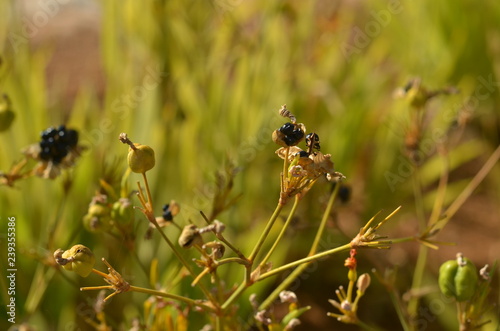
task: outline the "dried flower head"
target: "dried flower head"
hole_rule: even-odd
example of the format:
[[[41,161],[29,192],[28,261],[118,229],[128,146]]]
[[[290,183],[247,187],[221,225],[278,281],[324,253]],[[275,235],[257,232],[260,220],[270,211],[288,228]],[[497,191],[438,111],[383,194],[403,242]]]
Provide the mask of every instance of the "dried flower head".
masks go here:
[[[100,275],[104,278],[105,282],[109,284],[108,286],[84,287],[80,288],[81,291],[88,290],[92,290],[111,289],[115,291],[106,297],[103,301],[105,302],[115,295],[120,293],[129,291],[131,287],[129,283],[123,279],[123,278],[103,257],[102,259],[103,263],[108,267],[108,274],[106,274],[96,270],[93,272]]]
[[[289,198],[297,194],[305,194],[312,186],[319,177],[326,175],[329,180],[336,178],[345,178],[341,173],[334,171],[334,164],[330,159],[332,155],[319,152],[309,153],[295,146],[283,147],[277,150],[276,154],[286,162],[289,163],[288,172],[287,174],[282,175],[280,203],[285,204]]]

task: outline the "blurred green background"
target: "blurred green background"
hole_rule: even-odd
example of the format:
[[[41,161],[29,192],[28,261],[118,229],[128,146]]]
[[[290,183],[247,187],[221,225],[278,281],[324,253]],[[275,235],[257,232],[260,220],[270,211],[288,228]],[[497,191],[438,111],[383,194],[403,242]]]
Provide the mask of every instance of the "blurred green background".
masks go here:
[[[388,182],[388,174],[400,174],[404,163],[403,140],[408,127],[408,102],[393,99],[393,91],[417,75],[431,90],[451,85],[460,88],[459,94],[434,100],[428,106],[434,120],[429,130],[447,128],[463,108],[471,109],[472,117],[461,140],[450,153],[452,167],[448,201],[452,201],[500,142],[499,96],[500,66],[500,3],[496,1],[310,1],[216,0],[32,1],[1,1],[0,46],[0,92],[9,95],[16,118],[9,130],[0,133],[0,169],[6,171],[21,158],[20,150],[38,141],[41,130],[64,123],[80,132],[81,142],[88,148],[75,167],[54,181],[32,178],[17,182],[14,188],[0,187],[1,233],[5,233],[7,216],[17,217],[17,320],[40,330],[89,329],[81,313],[98,293],[77,291],[79,286],[101,285],[102,280],[94,276],[83,279],[69,275],[71,282],[40,261],[57,249],[80,243],[92,248],[98,259],[104,256],[135,284],[147,285],[147,278],[120,240],[105,234],[94,235],[84,230],[81,220],[101,179],[111,168],[121,174],[126,168],[126,149],[117,139],[119,132],[127,132],[133,141],[153,146],[158,165],[148,174],[158,215],[162,205],[174,199],[182,205],[178,223],[201,222],[198,210],[209,212],[215,188],[215,175],[230,160],[237,166],[234,194],[243,193],[238,203],[219,217],[227,226],[227,236],[244,251],[249,251],[278,201],[281,163],[274,153],[278,147],[271,142],[271,133],[285,122],[276,112],[284,103],[309,130],[319,134],[323,153],[331,153],[336,169],[344,174],[352,190],[351,201],[337,206],[325,234],[324,249],[347,242],[374,213],[403,205],[402,211],[385,230],[390,237],[412,236],[417,231],[411,179],[406,174],[395,186]],[[431,253],[428,269],[429,283],[435,281],[437,267],[460,250],[480,267],[500,257],[500,167],[496,167],[438,239],[458,243]],[[348,255],[332,257],[306,273],[295,286],[301,305],[312,305],[313,309],[303,316],[301,330],[357,330],[326,316],[326,312],[335,310],[327,302],[338,286],[347,282],[343,261]],[[307,252],[331,189],[327,182],[319,182],[299,206],[297,221],[276,256],[277,262],[301,257]],[[401,294],[410,287],[417,243],[395,246],[390,251],[362,252],[358,255],[360,272],[398,266]],[[359,313],[366,322],[387,329],[399,329],[398,319],[382,286],[374,280]],[[142,217],[137,228],[137,251],[142,264],[148,267],[153,257],[159,257],[163,284],[173,277],[176,261],[157,235],[150,242],[142,239],[148,226]],[[141,317],[145,295],[127,293],[117,296],[109,306],[110,325],[130,329],[132,318]],[[432,149],[423,174],[429,211],[440,169]],[[456,329],[450,310],[425,319],[425,330]],[[233,267],[226,274],[228,284],[240,281],[242,270]],[[262,301],[277,279],[262,284],[255,289]],[[246,299],[242,299],[241,319],[246,322],[251,314]],[[493,308],[491,330],[497,329],[499,309]],[[4,267],[1,268],[2,303],[6,300]],[[0,237],[2,264],[6,259],[5,237]],[[200,329],[199,316],[193,314],[192,330]],[[9,328],[2,314],[0,329]],[[498,282],[492,301],[498,303]],[[173,290],[186,295],[187,287]],[[131,184],[140,178],[132,174]]]

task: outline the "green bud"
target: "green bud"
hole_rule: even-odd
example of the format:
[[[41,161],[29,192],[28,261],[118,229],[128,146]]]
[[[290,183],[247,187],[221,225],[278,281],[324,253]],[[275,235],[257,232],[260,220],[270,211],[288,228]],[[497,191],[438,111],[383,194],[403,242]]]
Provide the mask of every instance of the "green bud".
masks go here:
[[[129,224],[135,220],[135,215],[132,204],[128,198],[122,198],[113,204],[111,215],[112,219],[119,224],[124,225]]]
[[[88,210],[87,214],[83,218],[83,222],[84,226],[88,231],[93,232],[99,232],[108,231],[111,227],[111,212],[110,208],[106,205],[98,203],[91,203]]]
[[[83,277],[87,277],[91,272],[94,266],[95,262],[95,257],[91,250],[87,247],[83,245],[79,244],[75,245],[68,250],[62,253],[62,257],[65,264],[62,265],[64,269],[75,272],[79,275]]]
[[[128,156],[128,164],[131,170],[136,173],[144,173],[151,169],[155,166],[155,157],[154,150],[150,147],[146,145],[136,144],[134,143],[135,149],[130,146]]]
[[[451,260],[442,264],[439,270],[439,276],[438,281],[441,292],[447,296],[451,297],[455,297],[458,302],[469,300],[474,294],[478,278],[477,270],[474,264],[470,260],[459,255],[456,260]]]

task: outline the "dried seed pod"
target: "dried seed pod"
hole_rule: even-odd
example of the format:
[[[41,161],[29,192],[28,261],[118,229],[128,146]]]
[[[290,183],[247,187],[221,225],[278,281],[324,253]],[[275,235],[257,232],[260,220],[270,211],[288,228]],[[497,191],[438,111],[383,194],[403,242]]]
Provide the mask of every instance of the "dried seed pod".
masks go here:
[[[215,260],[221,259],[224,255],[225,251],[225,246],[221,243],[217,241],[212,241],[214,242],[210,242],[203,245],[203,249],[205,249],[210,248],[211,250],[210,256]]]
[[[307,134],[305,138],[306,140],[306,145],[308,148],[309,155],[314,150],[319,151],[320,149],[320,141],[319,137],[316,133],[312,132],[312,133]]]
[[[178,240],[179,245],[184,248],[189,248],[194,245],[201,245],[203,244],[203,240],[198,230],[197,226],[193,224],[190,224],[185,226]]]

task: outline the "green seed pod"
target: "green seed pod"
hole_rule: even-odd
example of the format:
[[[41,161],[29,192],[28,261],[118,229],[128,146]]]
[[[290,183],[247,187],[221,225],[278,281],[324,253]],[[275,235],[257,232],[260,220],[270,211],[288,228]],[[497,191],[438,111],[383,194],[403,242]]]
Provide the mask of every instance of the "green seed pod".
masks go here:
[[[137,144],[134,144],[135,148],[130,147],[128,155],[128,164],[131,170],[136,173],[144,173],[149,170],[153,168],[155,164],[155,157],[154,150],[150,147],[146,145]]]
[[[113,204],[111,214],[111,218],[117,223],[121,225],[125,225],[129,224],[134,221],[135,215],[132,204],[128,198],[122,198]]]
[[[99,232],[108,231],[111,227],[111,212],[110,208],[106,205],[98,203],[92,203],[89,207],[88,212],[83,218],[83,223],[86,229],[91,232]]]
[[[15,113],[13,112],[11,108],[11,104],[9,98],[4,94],[1,99],[0,102],[0,132],[4,131],[8,129],[12,123],[15,117]]]
[[[83,277],[87,277],[91,272],[94,266],[95,262],[95,257],[91,250],[87,247],[83,245],[79,244],[75,245],[68,250],[62,253],[62,258],[66,259],[67,263],[63,265],[63,268],[69,271],[74,271],[79,275]]]
[[[475,291],[478,279],[477,270],[474,264],[469,259],[464,258],[460,255],[457,259],[448,261],[442,264],[439,270],[439,277],[438,281],[441,292],[447,296],[451,297],[455,297],[458,302],[469,300],[473,295]]]

